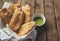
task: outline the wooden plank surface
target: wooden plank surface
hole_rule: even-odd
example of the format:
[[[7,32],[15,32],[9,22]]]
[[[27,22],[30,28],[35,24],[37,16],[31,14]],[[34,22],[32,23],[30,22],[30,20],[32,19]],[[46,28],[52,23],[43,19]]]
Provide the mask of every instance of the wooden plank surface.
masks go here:
[[[55,13],[57,26],[57,29],[58,33],[57,31],[58,37],[58,41],[60,41],[60,0],[53,0],[54,6],[55,11],[54,9]]]
[[[44,0],[45,4],[44,2],[45,6],[44,5],[45,9],[45,14],[47,21],[46,20],[47,30],[47,41],[58,41],[57,31],[56,27],[56,23],[55,18],[54,11],[53,7],[54,9],[52,0]]]
[[[35,4],[36,8],[35,12],[38,13],[44,13],[43,1],[44,0],[36,0]]]
[[[37,28],[36,27],[37,31],[37,34],[36,41],[46,41],[46,26],[45,25]]]
[[[37,37],[36,41],[46,41],[46,33],[45,24],[44,26],[38,27],[36,27],[37,31]],[[39,13],[44,14],[44,6],[43,8],[44,4],[43,6],[43,0],[36,0],[35,5],[36,6],[35,13]],[[40,28],[41,28],[41,29],[40,30]]]

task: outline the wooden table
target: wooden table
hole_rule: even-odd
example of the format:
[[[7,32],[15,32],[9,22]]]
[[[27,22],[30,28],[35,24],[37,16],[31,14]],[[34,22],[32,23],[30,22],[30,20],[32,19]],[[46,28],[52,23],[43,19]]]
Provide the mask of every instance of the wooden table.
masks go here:
[[[31,14],[40,13],[44,14],[46,18],[46,21],[45,25],[44,25],[40,27],[36,27],[38,33],[37,34],[36,41],[60,41],[60,0],[20,0],[24,3],[29,3],[31,6]],[[3,3],[2,1],[6,1],[4,0],[0,0],[0,3]],[[0,4],[1,7],[2,4]],[[7,1],[8,1],[9,0],[7,0]]]
[[[42,0],[44,1],[40,0],[36,0],[36,4],[39,4],[37,5],[42,6],[40,5],[42,1],[43,5],[43,9],[45,9],[43,11],[46,18],[46,23],[43,27],[42,25],[43,29],[41,30],[37,29],[39,30],[37,30],[38,32],[36,41],[60,41],[60,3],[59,5],[60,1],[60,0]],[[41,8],[39,7],[39,9],[35,9],[35,12],[36,10],[40,12]],[[37,6],[36,6],[35,4],[36,8],[38,8]]]

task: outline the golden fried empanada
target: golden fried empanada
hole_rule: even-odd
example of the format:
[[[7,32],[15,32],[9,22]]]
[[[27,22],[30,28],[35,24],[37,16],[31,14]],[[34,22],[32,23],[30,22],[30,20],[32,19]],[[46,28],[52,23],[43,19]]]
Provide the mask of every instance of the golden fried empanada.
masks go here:
[[[0,9],[0,16],[1,18],[5,24],[9,23],[11,19],[13,13],[9,10],[5,9]]]
[[[20,9],[21,3],[19,2],[15,3],[14,5],[14,3],[9,7],[9,11],[10,9],[13,13],[18,6]]]
[[[25,23],[30,22],[31,19],[30,8],[29,4],[25,5],[27,6],[22,7],[23,12],[24,11],[26,18],[25,19]]]
[[[24,20],[23,21],[24,16],[24,13],[20,10],[22,9],[16,8],[15,12],[14,13],[10,22],[9,26],[13,31],[17,32],[20,28]]]
[[[25,35],[26,34],[34,28],[32,27],[36,24],[35,23],[33,20],[32,22],[30,22],[23,24],[19,32],[18,33],[19,36]]]

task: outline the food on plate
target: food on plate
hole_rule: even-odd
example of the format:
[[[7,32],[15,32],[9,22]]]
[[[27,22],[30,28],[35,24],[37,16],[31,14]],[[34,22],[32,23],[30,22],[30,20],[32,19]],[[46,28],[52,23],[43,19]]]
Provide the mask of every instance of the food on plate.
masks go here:
[[[20,36],[27,34],[30,30],[32,30],[35,24],[35,22],[33,21],[31,22],[30,22],[23,24],[19,32],[18,33],[19,37]]]
[[[24,11],[26,18],[25,19],[25,23],[30,22],[31,18],[30,7],[30,5],[28,4],[22,7],[23,12]]]
[[[12,3],[12,4],[9,8],[13,13],[18,6],[20,9],[21,3],[19,2],[15,3]]]
[[[16,32],[20,29],[23,22],[24,14],[22,10],[21,12],[21,8],[16,8],[16,10],[15,11],[9,24],[9,26],[12,30]]]
[[[0,9],[0,16],[2,20],[3,20],[5,24],[8,24],[9,28],[13,31],[18,35],[21,36],[27,34],[29,33],[27,32],[29,32],[33,29],[35,25],[35,21],[31,21],[31,16],[30,9],[31,9],[29,4],[26,5],[22,7],[20,2],[16,2],[18,3],[12,3],[10,7],[8,8]]]
[[[11,12],[12,11],[7,9],[3,8],[5,9],[0,9],[0,16],[5,24],[9,23],[13,13]]]

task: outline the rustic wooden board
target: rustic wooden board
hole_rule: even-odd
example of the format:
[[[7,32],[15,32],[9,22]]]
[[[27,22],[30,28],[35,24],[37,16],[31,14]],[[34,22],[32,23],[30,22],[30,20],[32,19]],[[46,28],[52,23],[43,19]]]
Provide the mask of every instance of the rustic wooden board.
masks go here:
[[[45,4],[44,2],[45,6],[44,5],[45,9],[45,14],[47,21],[46,20],[47,30],[47,41],[58,41],[57,31],[56,26],[55,16],[54,13],[54,9],[52,0],[44,0]]]
[[[36,0],[36,2],[35,3],[37,4],[35,4],[36,8],[35,12],[38,13],[44,13],[44,6],[43,8],[44,4],[43,6],[43,0]]]
[[[35,29],[37,29],[37,34],[36,41],[46,41],[46,30],[45,25],[43,26]],[[41,29],[40,30],[40,28],[41,28]]]
[[[60,41],[60,0],[53,0],[55,12],[56,20],[57,25],[57,29],[58,33],[57,31],[58,37],[58,41]]]
[[[37,31],[38,35],[37,33],[37,37],[36,41],[46,41],[46,33],[45,24],[44,26],[38,27],[36,27]],[[35,13],[39,13],[44,14],[44,6],[43,8],[44,4],[43,6],[43,0],[36,0],[35,5],[36,6],[35,9]],[[40,29],[41,28],[43,29]]]

